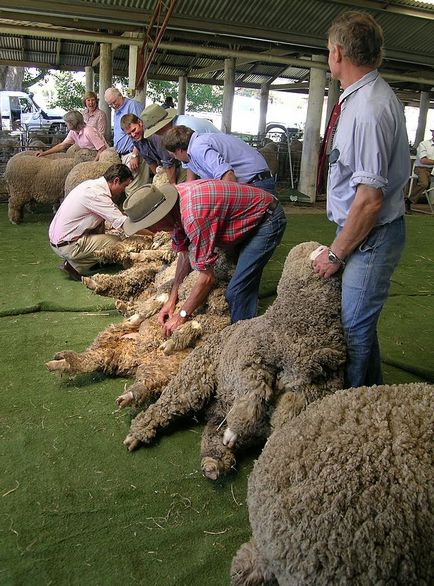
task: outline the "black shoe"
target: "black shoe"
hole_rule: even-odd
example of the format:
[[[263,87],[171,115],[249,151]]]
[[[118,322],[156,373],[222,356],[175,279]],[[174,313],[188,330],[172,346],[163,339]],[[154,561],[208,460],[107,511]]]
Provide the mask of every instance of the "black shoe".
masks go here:
[[[412,214],[411,201],[407,198],[405,198],[405,213],[409,215],[411,215]]]
[[[81,281],[81,277],[82,277],[74,267],[72,267],[68,261],[65,261],[59,268],[69,276],[71,280],[77,281]]]

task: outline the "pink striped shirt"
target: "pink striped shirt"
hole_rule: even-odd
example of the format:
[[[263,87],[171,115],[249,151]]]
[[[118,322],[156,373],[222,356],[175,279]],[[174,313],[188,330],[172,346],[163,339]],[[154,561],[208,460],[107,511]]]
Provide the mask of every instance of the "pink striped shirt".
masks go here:
[[[90,126],[96,129],[102,137],[104,137],[107,125],[107,118],[105,113],[97,107],[93,112],[89,112],[86,108],[82,112],[84,120],[88,126]]]
[[[78,131],[70,130],[67,135],[62,144],[77,144],[81,148],[85,148],[93,150],[100,150],[103,146],[107,147],[108,146],[104,138],[100,135],[96,129],[90,126],[86,126]]]

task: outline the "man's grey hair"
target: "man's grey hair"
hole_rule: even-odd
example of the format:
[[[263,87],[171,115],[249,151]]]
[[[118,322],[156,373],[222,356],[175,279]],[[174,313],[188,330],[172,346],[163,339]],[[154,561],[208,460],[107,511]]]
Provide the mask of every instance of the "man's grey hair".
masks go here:
[[[123,97],[121,92],[116,88],[114,87],[110,87],[105,91],[104,96],[105,101],[113,101],[117,99],[119,97]]]
[[[64,121],[68,123],[71,129],[75,131],[79,131],[86,126],[86,124],[81,113],[76,110],[69,110],[64,116]]]
[[[376,69],[381,65],[383,57],[383,50],[384,38],[382,29],[372,16],[366,13],[351,11],[339,15],[332,23],[328,33],[329,44],[340,45],[344,56],[350,60],[355,66],[368,66]]]

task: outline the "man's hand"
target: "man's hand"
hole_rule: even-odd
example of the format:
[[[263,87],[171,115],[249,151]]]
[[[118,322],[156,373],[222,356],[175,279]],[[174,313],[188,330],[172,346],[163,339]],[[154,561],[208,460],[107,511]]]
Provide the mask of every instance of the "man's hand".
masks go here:
[[[136,156],[132,155],[129,162],[130,169],[133,171],[137,171],[139,167],[139,162],[137,154]]]
[[[165,336],[166,337],[170,337],[177,328],[182,325],[187,321],[187,318],[182,318],[179,314],[175,314],[163,324],[163,332]]]
[[[175,304],[170,300],[164,304],[160,311],[158,315],[158,323],[164,328],[166,322],[172,318],[174,313],[176,304]]]
[[[324,250],[313,260],[312,264],[313,270],[317,273],[323,278],[330,278],[334,274],[341,268],[341,264],[337,263],[333,263],[329,261],[328,256],[328,248],[324,248]]]

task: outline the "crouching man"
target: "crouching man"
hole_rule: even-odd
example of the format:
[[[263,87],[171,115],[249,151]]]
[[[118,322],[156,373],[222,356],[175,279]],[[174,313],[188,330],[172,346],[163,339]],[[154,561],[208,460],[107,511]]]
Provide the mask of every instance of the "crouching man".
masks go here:
[[[115,164],[110,167],[103,176],[97,179],[84,181],[72,190],[66,197],[59,208],[49,227],[49,239],[51,247],[56,254],[65,261],[60,268],[64,271],[74,280],[81,280],[81,276],[99,261],[95,252],[120,239],[117,235],[104,234],[104,221],[110,223],[113,228],[120,229],[127,218],[114,203],[123,194],[133,178],[132,172],[125,164]]]
[[[256,315],[260,279],[265,265],[280,242],[286,226],[285,214],[278,200],[264,190],[229,181],[203,179],[191,182],[164,186],[158,189],[154,186],[145,186],[127,198],[123,208],[128,217],[123,226],[125,233],[130,236],[147,228],[153,232],[166,231],[171,233],[173,248],[179,253],[175,279],[169,299],[160,311],[159,321],[166,336],[170,336],[176,328],[185,323],[191,314],[203,303],[215,282],[214,265],[218,257],[217,248],[234,250],[238,257],[235,271],[226,291],[232,322],[251,318]],[[179,313],[174,313],[180,285],[193,268],[200,273],[196,284]]]

